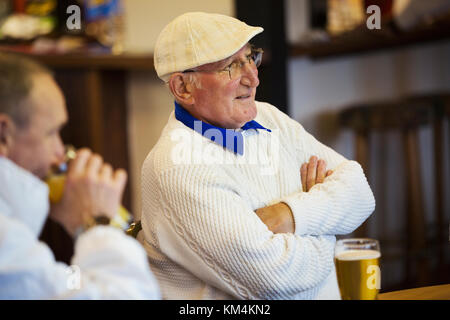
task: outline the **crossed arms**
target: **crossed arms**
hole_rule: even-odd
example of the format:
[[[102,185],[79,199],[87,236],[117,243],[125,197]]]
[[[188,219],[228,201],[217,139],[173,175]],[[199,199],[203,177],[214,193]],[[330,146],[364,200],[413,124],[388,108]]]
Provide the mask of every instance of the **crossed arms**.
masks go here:
[[[274,233],[295,233],[295,226],[293,214],[289,206],[283,202],[278,202],[278,203],[258,209],[255,212],[264,224]],[[307,192],[315,185],[324,182],[324,179],[332,174],[333,170],[326,170],[326,161],[318,158],[315,156],[311,156],[309,163],[303,163],[300,170],[301,176],[302,188],[303,192]]]

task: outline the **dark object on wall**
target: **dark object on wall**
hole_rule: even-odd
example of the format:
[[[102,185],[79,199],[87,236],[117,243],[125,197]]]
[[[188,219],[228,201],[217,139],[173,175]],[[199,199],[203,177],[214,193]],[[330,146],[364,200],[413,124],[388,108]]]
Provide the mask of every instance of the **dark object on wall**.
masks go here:
[[[327,0],[310,0],[309,3],[310,25],[310,29],[320,29],[324,30],[326,29],[327,21]]]
[[[284,2],[271,0],[236,0],[235,3],[237,18],[245,22],[250,25],[264,27],[264,32],[256,36],[251,42],[265,51],[262,64],[259,70],[259,74],[260,84],[257,91],[256,100],[268,102],[279,108],[283,112],[287,113],[288,108],[287,103],[287,73],[286,69],[287,53],[287,47],[285,39],[285,33]]]
[[[392,15],[393,9],[393,0],[365,0],[364,3],[364,8],[367,9],[368,7],[372,5],[376,5],[380,8],[380,12],[383,17],[388,17]]]

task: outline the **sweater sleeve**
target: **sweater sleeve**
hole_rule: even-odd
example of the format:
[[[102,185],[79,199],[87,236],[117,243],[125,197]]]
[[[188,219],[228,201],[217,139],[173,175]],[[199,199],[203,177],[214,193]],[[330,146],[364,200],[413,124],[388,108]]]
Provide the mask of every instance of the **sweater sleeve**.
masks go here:
[[[76,252],[70,267],[61,262],[57,262],[49,248],[43,243],[38,241],[28,228],[18,221],[0,214],[0,299],[155,299],[159,298],[159,290],[147,262],[145,252],[135,240],[110,227],[95,227],[79,237],[76,246]]]
[[[275,108],[270,108],[275,126],[282,128],[283,136],[295,150],[299,171],[302,164],[309,161],[310,157],[314,155],[327,162],[327,169],[333,170],[333,174],[325,179],[323,183],[314,185],[307,193],[301,190],[285,197],[280,201],[287,204],[293,213],[295,224],[295,233],[299,235],[319,235],[327,234],[334,235],[351,233],[365,221],[375,209],[375,201],[372,191],[364,174],[362,167],[355,161],[348,160],[338,153],[318,141],[297,122]]]
[[[299,192],[282,199],[291,209],[293,213],[295,224],[295,233],[300,235],[305,234],[313,235],[330,234],[334,235],[351,233],[367,219],[373,211],[375,206],[375,200],[360,165],[354,161],[345,161],[334,169],[333,174],[325,179],[324,183],[318,184],[312,187],[309,192]]]
[[[229,180],[212,166],[179,166],[162,172],[159,177],[160,207],[164,214],[159,216],[159,222],[156,230],[159,246],[169,258],[186,268],[200,279],[227,292],[233,296],[243,299],[291,299],[303,291],[315,288],[328,276],[333,266],[333,252],[335,241],[334,236],[302,236],[291,234],[273,234],[254,212],[233,187]]]
[[[129,236],[125,235],[122,230],[108,226],[98,226],[84,233],[77,241],[75,247],[75,253],[71,264],[80,267],[82,275],[82,280],[81,284],[87,294],[100,299],[159,299],[160,295],[157,282],[150,269],[145,251],[137,241]],[[68,294],[74,294],[76,297],[76,292]]]

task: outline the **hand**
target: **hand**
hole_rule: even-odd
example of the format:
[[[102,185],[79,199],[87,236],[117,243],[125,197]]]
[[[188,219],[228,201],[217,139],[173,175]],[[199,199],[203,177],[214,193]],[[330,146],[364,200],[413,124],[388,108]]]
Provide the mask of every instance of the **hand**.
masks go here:
[[[314,185],[319,183],[323,183],[324,179],[334,172],[331,170],[326,171],[326,160],[320,160],[315,156],[311,156],[309,163],[305,163],[302,165],[300,170],[301,174],[302,187],[304,192],[308,192]]]
[[[291,210],[287,204],[281,202],[273,205],[261,208],[255,211],[258,216],[265,225],[274,233],[294,233],[295,225],[293,216]]]
[[[51,208],[50,217],[61,224],[73,237],[78,228],[84,225],[91,219],[98,216],[104,215],[112,219],[117,213],[119,209],[123,192],[127,178],[126,172],[121,169],[114,171],[110,165],[104,162],[100,156],[87,149],[82,149],[77,152],[76,158],[70,162],[65,183],[63,196],[60,202],[53,204]]]

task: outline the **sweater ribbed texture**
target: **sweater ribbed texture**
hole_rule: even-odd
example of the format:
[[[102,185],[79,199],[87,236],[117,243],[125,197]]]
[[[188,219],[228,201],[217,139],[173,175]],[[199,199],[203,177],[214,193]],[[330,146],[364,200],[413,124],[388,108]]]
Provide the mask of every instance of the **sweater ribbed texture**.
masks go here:
[[[152,269],[160,284],[163,297],[167,299],[296,299],[339,298],[333,261],[335,235],[352,232],[373,212],[375,203],[372,193],[359,163],[347,160],[309,135],[302,126],[269,104],[257,102],[258,114],[255,120],[273,132],[249,130],[244,133],[244,156],[237,155],[194,132],[176,119],[172,114],[158,142],[146,158],[142,171],[142,178],[144,243]],[[287,203],[293,211],[296,229],[294,234],[273,234],[255,214],[254,210],[281,201]],[[313,155],[327,161],[327,168],[334,170],[333,174],[307,192],[301,192],[300,166]]]

